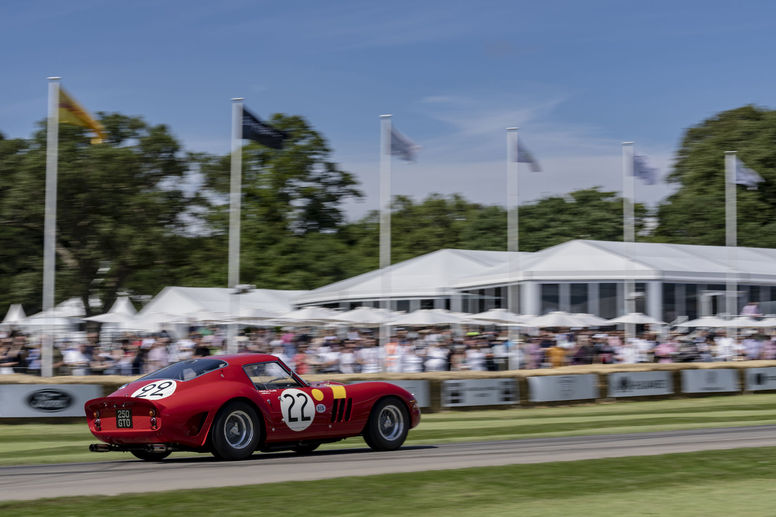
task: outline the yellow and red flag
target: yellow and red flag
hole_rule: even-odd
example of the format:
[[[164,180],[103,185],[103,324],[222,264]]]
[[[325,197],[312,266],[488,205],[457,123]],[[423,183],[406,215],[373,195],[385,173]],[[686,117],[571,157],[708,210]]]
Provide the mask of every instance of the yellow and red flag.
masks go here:
[[[91,139],[91,144],[102,143],[105,138],[104,127],[96,120],[72,97],[63,89],[60,86],[59,93],[59,122],[89,128],[97,135]]]

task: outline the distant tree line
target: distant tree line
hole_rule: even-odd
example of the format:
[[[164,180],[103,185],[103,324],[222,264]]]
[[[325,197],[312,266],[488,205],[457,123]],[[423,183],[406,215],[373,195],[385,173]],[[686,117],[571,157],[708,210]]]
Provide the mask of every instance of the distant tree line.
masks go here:
[[[92,145],[81,127],[60,126],[57,243],[56,301],[76,296],[85,302],[96,297],[107,311],[119,292],[153,296],[165,285],[226,286],[227,270],[229,157],[185,152],[166,126],[150,124],[141,118],[114,113],[99,114],[108,136],[104,144]],[[244,147],[241,252],[241,281],[266,288],[311,289],[374,269],[378,266],[378,212],[373,211],[357,221],[348,221],[341,208],[343,200],[362,197],[355,178],[332,161],[327,140],[302,117],[275,114],[270,122],[290,135],[283,149],[275,150],[251,142]],[[757,190],[738,189],[739,245],[775,247],[776,239],[776,111],[746,106],[719,114],[687,130],[668,181],[677,184],[677,191],[651,212],[641,205],[635,206],[638,240],[715,245],[724,245],[724,150],[737,150],[740,159],[766,179]],[[44,122],[30,139],[9,139],[0,134],[0,314],[12,303],[22,303],[29,314],[40,309],[41,297],[46,135]],[[392,205],[392,256],[394,263],[442,248],[506,250],[507,221],[505,208],[469,202],[462,195],[431,195],[422,200],[396,195]],[[618,194],[595,187],[528,203],[519,208],[520,250],[535,251],[573,239],[622,240],[622,200]]]

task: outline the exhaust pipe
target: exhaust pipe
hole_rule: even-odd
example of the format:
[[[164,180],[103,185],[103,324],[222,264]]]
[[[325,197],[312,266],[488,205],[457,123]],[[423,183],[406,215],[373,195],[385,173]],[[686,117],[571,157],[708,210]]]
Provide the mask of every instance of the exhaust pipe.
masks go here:
[[[173,449],[164,444],[150,444],[146,446],[146,448],[149,452],[158,453],[172,452]]]
[[[89,451],[94,452],[109,452],[112,450],[110,445],[105,443],[98,443],[96,444],[90,444],[89,447]]]

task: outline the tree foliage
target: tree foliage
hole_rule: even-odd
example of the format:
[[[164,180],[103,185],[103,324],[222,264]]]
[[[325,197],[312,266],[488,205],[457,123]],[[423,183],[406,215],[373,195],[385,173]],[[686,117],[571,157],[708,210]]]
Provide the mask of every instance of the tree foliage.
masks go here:
[[[738,244],[743,246],[776,247],[776,197],[776,111],[756,107],[750,105],[720,113],[687,130],[677,155],[677,162],[667,181],[678,184],[678,190],[661,204],[658,211],[659,224],[656,228],[654,238],[661,241],[689,244],[725,245],[725,212],[724,151],[737,151],[737,156],[750,168],[758,172],[765,180],[757,190],[748,190],[742,186],[737,186],[738,224]]]
[[[58,189],[56,248],[57,263],[56,300],[78,295],[89,308],[88,300],[93,297],[102,299],[108,307],[119,290],[146,292],[162,278],[173,278],[178,256],[171,252],[184,231],[186,223],[181,216],[195,200],[187,198],[180,187],[187,165],[179,144],[164,125],[149,125],[141,119],[113,113],[100,116],[108,137],[105,143],[91,146],[88,135],[80,128],[61,124],[59,132]],[[42,264],[46,145],[46,127],[42,127],[31,140],[3,141],[0,147],[0,169],[3,177],[0,192],[0,241],[10,244],[1,246],[4,251],[2,282],[8,289],[2,289],[3,302],[24,301],[28,309],[39,307]]]

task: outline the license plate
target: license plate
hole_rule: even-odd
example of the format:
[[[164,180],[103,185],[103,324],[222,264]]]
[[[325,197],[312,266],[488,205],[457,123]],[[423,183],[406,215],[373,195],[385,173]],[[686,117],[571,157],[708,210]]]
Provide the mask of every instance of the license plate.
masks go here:
[[[117,428],[133,428],[131,409],[116,409],[116,422]]]

